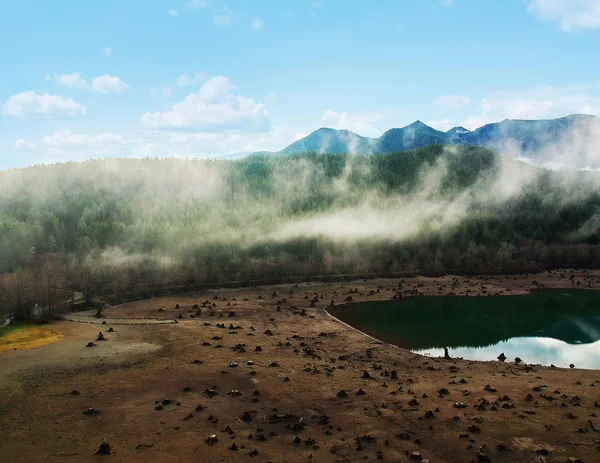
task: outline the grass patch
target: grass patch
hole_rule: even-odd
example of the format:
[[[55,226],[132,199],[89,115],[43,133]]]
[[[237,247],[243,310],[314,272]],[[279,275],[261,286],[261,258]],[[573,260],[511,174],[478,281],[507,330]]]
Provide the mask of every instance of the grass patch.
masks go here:
[[[15,349],[20,350],[25,350],[32,349],[44,346],[59,340],[62,336],[49,328],[27,323],[16,323],[0,328],[0,353],[7,352]]]
[[[1,338],[17,331],[24,329],[28,327],[33,326],[32,324],[25,322],[20,322],[12,324],[11,324],[1,327],[0,328],[0,338]]]

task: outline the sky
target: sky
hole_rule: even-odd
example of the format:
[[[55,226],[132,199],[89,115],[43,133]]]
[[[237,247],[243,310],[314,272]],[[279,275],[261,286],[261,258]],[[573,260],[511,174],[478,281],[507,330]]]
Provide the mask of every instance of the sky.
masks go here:
[[[600,114],[600,0],[251,0],[53,0],[0,0],[0,169],[104,157],[218,157],[234,153],[280,149],[320,127],[345,128],[365,136],[377,137],[389,128],[405,126],[418,119],[442,131],[460,125],[470,129],[499,120],[553,118],[575,113]]]

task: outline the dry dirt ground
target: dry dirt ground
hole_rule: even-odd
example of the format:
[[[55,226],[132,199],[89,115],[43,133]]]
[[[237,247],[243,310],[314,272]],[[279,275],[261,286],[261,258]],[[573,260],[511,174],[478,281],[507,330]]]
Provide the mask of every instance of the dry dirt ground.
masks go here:
[[[351,462],[367,460],[390,462],[600,462],[600,371],[460,360],[422,357],[374,340],[329,316],[325,309],[332,299],[340,305],[353,289],[353,300],[390,299],[399,280],[372,280],[341,283],[306,284],[217,290],[128,303],[106,310],[106,325],[90,317],[50,325],[62,337],[50,345],[30,350],[14,350],[0,355],[0,462],[31,462],[140,461],[153,462]],[[518,277],[484,277],[404,278],[403,295],[484,293],[519,294],[537,286],[600,288],[600,272],[577,271]],[[93,455],[103,440],[114,450],[109,456]],[[145,318],[178,319],[176,324],[150,324]],[[139,318],[141,324],[116,324],[122,319]],[[208,301],[198,314],[192,306]],[[101,330],[107,341],[94,341]],[[91,408],[99,413],[89,416],[82,413]],[[310,304],[316,293],[319,302]]]

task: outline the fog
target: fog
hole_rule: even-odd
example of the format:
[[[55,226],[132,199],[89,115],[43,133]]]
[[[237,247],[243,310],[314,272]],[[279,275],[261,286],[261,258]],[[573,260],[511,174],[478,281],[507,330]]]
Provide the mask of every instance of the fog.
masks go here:
[[[144,280],[148,271],[176,280],[259,278],[268,275],[371,271],[432,265],[456,268],[505,265],[510,260],[523,265],[522,237],[545,245],[587,243],[600,229],[599,173],[593,171],[551,170],[515,160],[529,156],[508,141],[501,157],[482,148],[457,146],[431,147],[405,153],[367,156],[355,152],[344,155],[257,156],[238,160],[110,159],[32,167],[0,172],[0,274],[37,265],[37,259],[49,253],[61,255],[68,267],[77,264],[101,273],[104,279],[117,279],[115,272],[129,272],[121,281]],[[564,158],[570,145],[563,138],[547,150],[548,157]],[[527,259],[561,259],[566,251],[528,254]],[[387,258],[393,246],[409,246],[410,253]],[[568,137],[579,151],[586,150],[577,131]],[[577,254],[584,259],[597,248]],[[480,247],[476,253],[468,246],[471,242]]]

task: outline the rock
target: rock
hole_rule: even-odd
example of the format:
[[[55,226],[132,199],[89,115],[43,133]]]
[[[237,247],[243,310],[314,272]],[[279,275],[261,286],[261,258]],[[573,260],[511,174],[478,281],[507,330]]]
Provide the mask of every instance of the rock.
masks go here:
[[[217,443],[218,442],[218,438],[217,435],[213,434],[209,436],[204,440],[206,444],[210,445],[209,446]]]
[[[94,453],[96,455],[109,455],[113,453],[113,451],[110,445],[106,442],[102,442],[99,447]]]
[[[412,460],[421,461],[424,459],[419,451],[413,451],[410,455],[410,457]]]
[[[115,332],[114,328],[110,327],[107,331],[108,332],[112,332],[110,333]]]
[[[348,395],[347,391],[345,390],[341,390],[335,395],[339,398],[346,398]]]
[[[241,418],[239,419],[245,422],[249,422],[252,421],[252,413],[247,411],[244,411],[242,415],[238,418]]]
[[[77,389],[73,389],[71,392],[71,395],[80,395],[80,393]]]
[[[90,408],[81,413],[87,416],[91,416],[98,415],[99,413],[99,411],[98,411],[93,408]]]
[[[99,332],[99,333],[96,340],[99,341],[104,341],[106,340],[102,332]]]
[[[211,398],[212,398],[219,394],[213,389],[205,389],[204,394],[206,397]]]

